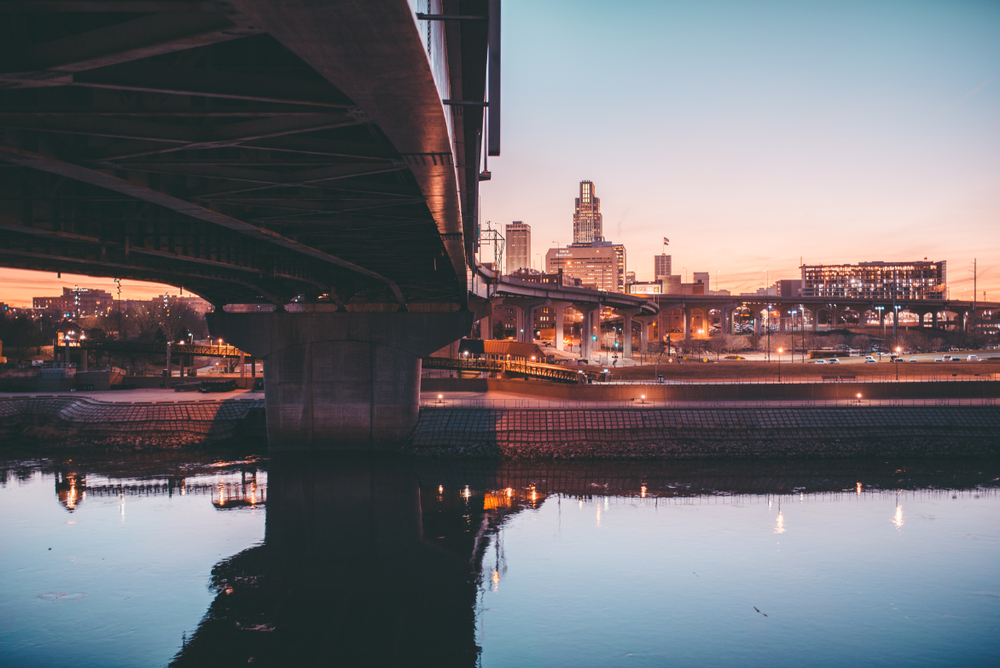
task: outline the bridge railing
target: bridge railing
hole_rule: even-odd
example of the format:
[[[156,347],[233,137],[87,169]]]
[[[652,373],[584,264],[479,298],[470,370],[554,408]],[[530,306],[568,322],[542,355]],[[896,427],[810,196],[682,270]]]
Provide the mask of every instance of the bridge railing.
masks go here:
[[[537,363],[520,360],[464,359],[455,358],[432,357],[423,359],[422,365],[424,369],[501,373],[506,373],[561,382],[575,383],[580,382],[582,371],[553,365]]]
[[[576,410],[599,409],[665,409],[815,407],[912,407],[935,406],[1000,406],[1000,399],[995,397],[975,398],[927,398],[905,399],[894,398],[880,399],[833,398],[825,399],[763,399],[741,400],[707,400],[645,399],[638,398],[609,400],[571,400],[535,398],[506,399],[450,398],[444,396],[440,399],[430,398],[420,400],[420,409],[485,409],[508,410]]]

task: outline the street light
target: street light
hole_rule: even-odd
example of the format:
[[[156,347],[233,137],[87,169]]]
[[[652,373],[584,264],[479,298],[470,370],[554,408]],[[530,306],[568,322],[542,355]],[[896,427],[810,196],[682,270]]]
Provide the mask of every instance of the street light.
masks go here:
[[[778,351],[778,381],[780,384],[781,380],[781,366],[780,368],[781,360],[781,355],[783,352],[783,348],[779,347],[777,353]]]
[[[894,363],[896,364],[896,380],[898,383],[899,377],[899,363],[900,359],[901,347],[897,345],[896,350],[896,358]]]

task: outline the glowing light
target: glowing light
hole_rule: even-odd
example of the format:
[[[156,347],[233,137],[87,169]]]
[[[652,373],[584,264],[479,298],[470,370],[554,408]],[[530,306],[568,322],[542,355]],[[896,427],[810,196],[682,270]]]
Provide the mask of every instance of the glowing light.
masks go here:
[[[439,485],[438,490],[439,494],[442,494],[443,492],[443,485]]]
[[[773,533],[778,534],[783,534],[786,530],[784,524],[784,520],[782,512],[779,509],[776,522]]]
[[[858,482],[856,484],[856,494],[860,496],[862,492],[862,483]]]
[[[462,496],[467,499],[470,498],[471,494],[470,490],[468,485],[466,485],[462,493]]]
[[[901,528],[904,524],[903,511],[902,507],[897,504],[891,522],[896,526],[897,530]]]
[[[500,575],[498,570],[494,569],[491,576],[491,580],[493,587],[493,591],[494,593],[498,591],[498,587],[500,580]]]
[[[505,490],[507,496],[510,497],[514,496],[513,495],[513,489],[509,487]]]
[[[644,484],[642,484],[640,490],[640,494],[641,498],[645,498],[647,493],[647,486]]]

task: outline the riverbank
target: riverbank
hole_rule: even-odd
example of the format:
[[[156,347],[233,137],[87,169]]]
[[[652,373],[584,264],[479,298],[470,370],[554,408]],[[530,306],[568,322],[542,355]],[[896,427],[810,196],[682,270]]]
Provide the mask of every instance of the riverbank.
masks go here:
[[[423,402],[417,427],[399,450],[418,457],[486,458],[499,460],[564,459],[633,459],[859,457],[1000,457],[1000,408],[994,399],[938,399],[933,406],[913,400],[850,402],[826,407],[811,401],[676,402],[671,405],[633,402],[559,401],[521,395],[512,400],[489,395],[443,395],[441,400]],[[260,394],[219,400],[104,402],[85,396],[0,397],[0,439],[6,447],[129,450],[170,450],[233,446],[252,451],[266,452],[264,401]],[[336,450],[336,443],[312,445],[314,450]]]
[[[522,459],[653,459],[741,457],[759,458],[840,457],[950,457],[963,456],[995,457],[1000,455],[1000,407],[994,405],[929,407],[845,407],[697,408],[565,409],[423,408],[415,431],[407,442],[406,451],[417,456]]]
[[[11,447],[91,447],[107,449],[173,449],[204,446],[240,440],[263,445],[264,421],[264,400],[258,394],[255,398],[193,401],[174,401],[106,402],[83,396],[21,396],[0,398],[0,441]]]

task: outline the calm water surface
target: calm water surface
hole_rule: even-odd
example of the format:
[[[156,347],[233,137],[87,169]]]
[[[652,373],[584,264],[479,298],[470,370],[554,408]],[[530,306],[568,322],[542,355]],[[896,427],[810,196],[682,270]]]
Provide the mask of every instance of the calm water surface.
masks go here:
[[[923,463],[813,463],[485,464],[286,457],[266,461],[191,459],[172,461],[53,461],[0,463],[0,666],[400,665],[471,666],[834,666],[845,665],[943,666],[1000,665],[1000,466],[997,462]]]

